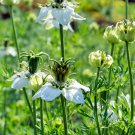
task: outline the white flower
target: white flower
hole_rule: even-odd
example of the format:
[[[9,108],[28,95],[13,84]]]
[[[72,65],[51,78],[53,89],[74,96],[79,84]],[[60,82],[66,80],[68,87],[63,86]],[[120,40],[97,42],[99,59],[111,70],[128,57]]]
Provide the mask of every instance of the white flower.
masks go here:
[[[50,83],[47,82],[46,84],[42,86],[32,98],[34,101],[36,98],[40,98],[46,101],[51,101],[53,100],[61,94],[66,98],[66,99],[79,104],[84,104],[84,98],[82,92],[83,89],[86,92],[91,90],[87,87],[83,85],[82,85],[76,81],[72,79],[71,79],[69,83],[65,84],[65,87],[61,90],[58,88],[57,88]]]
[[[0,50],[0,57],[4,57],[9,55],[15,57],[17,55],[16,50],[12,47],[8,47],[4,48],[6,47],[1,47]]]
[[[69,29],[69,30],[73,31],[70,25],[71,20],[85,20],[85,18],[81,17],[79,14],[75,13],[72,5],[66,2],[61,3],[63,4],[54,4],[44,7],[42,7],[40,11],[39,16],[38,16],[36,21],[38,22],[42,20],[44,25],[45,25],[47,29],[49,29],[55,26],[55,27],[59,28],[59,26],[60,24],[64,26],[65,29]]]
[[[29,81],[28,76],[30,76],[30,75],[29,71],[21,71],[23,72],[18,72],[10,78],[14,79],[13,80],[13,84],[12,82],[11,88],[15,89],[19,89],[24,87],[30,84]]]
[[[21,71],[23,72],[19,72],[12,76],[11,78],[13,81],[12,86],[11,84],[11,88],[16,89],[18,89],[28,86],[36,87],[37,85],[37,87],[43,84],[43,81],[45,77],[46,79],[46,74],[43,72],[39,71],[32,75],[31,75],[29,71]]]

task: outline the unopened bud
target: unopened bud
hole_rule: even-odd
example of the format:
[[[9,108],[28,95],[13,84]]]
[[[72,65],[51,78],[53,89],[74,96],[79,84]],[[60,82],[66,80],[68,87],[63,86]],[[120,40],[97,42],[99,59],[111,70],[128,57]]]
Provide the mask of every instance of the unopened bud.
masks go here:
[[[119,39],[117,33],[116,32],[116,28],[112,25],[110,26],[108,26],[105,31],[103,36],[108,42],[112,44],[116,44],[119,43]]]

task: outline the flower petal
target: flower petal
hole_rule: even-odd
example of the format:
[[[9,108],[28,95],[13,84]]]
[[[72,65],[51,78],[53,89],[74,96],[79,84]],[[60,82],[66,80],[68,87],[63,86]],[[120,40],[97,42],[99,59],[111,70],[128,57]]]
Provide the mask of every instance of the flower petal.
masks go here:
[[[52,86],[52,84],[48,83],[46,84],[48,85],[43,86],[41,89],[42,93],[41,91],[41,98],[46,101],[52,101],[53,100],[61,94],[63,92],[61,90]]]
[[[27,85],[29,85],[29,81],[28,78],[21,78],[19,77],[15,79],[12,84],[11,88],[15,89],[19,89],[25,87]]]
[[[72,14],[72,19],[79,20],[85,20],[87,19],[74,12]]]
[[[52,14],[55,19],[61,24],[63,25],[67,25],[70,21],[71,15],[73,11],[73,9],[71,8],[67,8],[59,9],[53,8],[52,10]]]
[[[71,80],[73,81],[71,85],[68,87],[71,87],[77,89],[81,89],[85,91],[86,92],[90,91],[91,90],[87,87],[79,83],[75,80]]]
[[[73,32],[74,32],[74,31],[71,26],[69,22],[69,24],[67,26],[70,31]]]
[[[46,16],[47,16],[49,10],[50,9],[46,7],[42,7],[36,20],[36,22],[38,22]]]
[[[62,91],[63,96],[68,100],[69,100],[78,104],[84,104],[84,96],[83,98],[82,90],[78,89],[68,89],[70,88],[66,89],[64,88]]]

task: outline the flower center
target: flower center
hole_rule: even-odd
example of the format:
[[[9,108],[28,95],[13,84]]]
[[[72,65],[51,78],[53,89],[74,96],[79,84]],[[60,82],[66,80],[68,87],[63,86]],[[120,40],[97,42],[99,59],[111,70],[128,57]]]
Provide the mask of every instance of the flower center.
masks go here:
[[[53,73],[54,71],[55,77],[57,82],[61,83],[65,82],[65,78],[69,71],[69,69],[67,65],[64,65],[54,64],[52,68]]]

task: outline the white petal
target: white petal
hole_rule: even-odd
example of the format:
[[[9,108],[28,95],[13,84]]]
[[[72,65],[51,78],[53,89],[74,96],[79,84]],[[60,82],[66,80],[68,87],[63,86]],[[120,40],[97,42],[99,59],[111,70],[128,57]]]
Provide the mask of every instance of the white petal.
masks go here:
[[[87,19],[74,12],[72,14],[72,18],[76,20],[85,20]]]
[[[50,9],[46,7],[42,7],[40,11],[39,15],[36,20],[36,22],[38,22],[46,16],[47,16],[49,10]]]
[[[69,22],[69,24],[67,26],[70,31],[73,32],[74,32],[74,31],[71,26]]]
[[[42,94],[43,91],[44,93],[44,91],[48,85],[50,86],[52,84],[49,83],[47,83],[41,87],[35,94],[32,98],[32,100],[35,100],[36,98],[40,98]]]
[[[29,81],[28,78],[21,78],[19,77],[15,79],[12,84],[11,88],[15,89],[19,89],[25,87],[27,85],[29,85]]]
[[[59,22],[55,20],[52,21],[53,26],[54,26],[59,29]]]
[[[52,14],[55,19],[61,24],[63,25],[67,25],[70,21],[71,15],[73,11],[70,9],[65,8],[61,9],[59,9],[53,8],[52,10]]]
[[[8,47],[7,50],[7,54],[13,56],[14,58],[17,54],[16,50],[12,47]]]
[[[43,26],[44,24],[47,30],[48,30],[54,27],[53,23],[52,22],[52,18],[49,18],[45,20],[43,24]]]
[[[79,83],[75,80],[73,80],[73,83],[68,87],[76,88],[77,89],[81,89],[85,91],[86,92],[90,91],[91,90],[87,87]]]
[[[66,99],[79,104],[84,104],[84,98],[81,90],[79,89],[65,89],[65,87],[62,91],[62,92],[63,95]]]
[[[53,87],[49,82],[48,85],[47,85],[43,88],[42,86],[41,90],[42,88],[41,97],[41,98],[46,101],[52,101],[53,100],[61,94],[62,92],[60,89]]]

